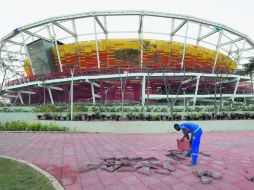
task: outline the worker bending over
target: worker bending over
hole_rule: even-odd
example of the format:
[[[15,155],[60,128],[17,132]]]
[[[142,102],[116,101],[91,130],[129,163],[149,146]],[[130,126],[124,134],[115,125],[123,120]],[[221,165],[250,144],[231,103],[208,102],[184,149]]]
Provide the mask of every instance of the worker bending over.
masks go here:
[[[177,131],[182,131],[184,135],[181,140],[183,141],[185,138],[189,140],[190,139],[190,145],[191,147],[187,155],[187,156],[191,156],[192,159],[191,162],[187,165],[191,166],[195,165],[197,162],[199,150],[200,140],[202,135],[202,131],[201,126],[200,128],[198,124],[191,122],[183,122],[185,123],[175,124],[174,127]],[[189,132],[191,135],[191,139],[189,137]]]

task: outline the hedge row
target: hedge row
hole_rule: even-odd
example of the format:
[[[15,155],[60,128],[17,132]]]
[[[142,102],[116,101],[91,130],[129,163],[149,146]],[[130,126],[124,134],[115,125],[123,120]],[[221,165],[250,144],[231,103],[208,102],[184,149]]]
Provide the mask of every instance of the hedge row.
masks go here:
[[[68,128],[64,127],[61,127],[55,124],[49,123],[51,124],[43,124],[39,122],[34,122],[30,123],[22,121],[12,121],[1,124],[3,123],[0,123],[0,131],[68,131]]]

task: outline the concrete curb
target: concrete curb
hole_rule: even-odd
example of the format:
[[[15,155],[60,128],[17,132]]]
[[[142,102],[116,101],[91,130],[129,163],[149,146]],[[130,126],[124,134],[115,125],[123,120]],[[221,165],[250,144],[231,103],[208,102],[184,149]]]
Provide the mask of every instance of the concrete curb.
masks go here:
[[[58,182],[56,178],[44,170],[43,170],[34,164],[26,161],[24,160],[17,159],[12,157],[1,155],[0,154],[0,158],[4,158],[12,160],[25,164],[30,167],[34,169],[47,178],[50,182],[55,190],[64,190],[64,187]]]

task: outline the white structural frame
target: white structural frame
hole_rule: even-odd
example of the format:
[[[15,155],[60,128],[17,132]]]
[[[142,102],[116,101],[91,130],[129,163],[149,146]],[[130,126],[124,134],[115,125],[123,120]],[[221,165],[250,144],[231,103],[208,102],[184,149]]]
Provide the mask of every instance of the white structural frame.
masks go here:
[[[195,106],[197,100],[210,99],[214,98],[214,94],[210,94],[204,95],[198,94],[198,91],[201,77],[206,78],[218,78],[218,74],[194,73],[154,73],[150,76],[149,73],[126,73],[124,74],[115,74],[91,76],[76,76],[67,78],[47,80],[43,81],[38,81],[30,82],[14,86],[4,87],[3,90],[6,94],[10,94],[14,92],[20,93],[20,89],[30,89],[30,92],[34,88],[43,86],[48,86],[52,89],[63,91],[63,88],[55,87],[57,84],[70,83],[73,87],[73,83],[83,81],[91,84],[91,88],[93,104],[97,103],[96,102],[96,98],[101,98],[100,95],[95,94],[94,89],[95,86],[101,88],[97,81],[104,80],[117,79],[121,78],[135,79],[139,78],[141,81],[141,93],[142,91],[141,99],[141,103],[143,107],[145,105],[145,101],[147,98],[156,100],[170,98],[168,99],[176,98],[181,99],[185,98],[189,98],[193,102],[193,106]],[[173,77],[190,77],[190,79],[183,81],[182,84],[190,83],[196,79],[195,89],[195,93],[193,94],[178,95],[172,94],[167,95],[157,94],[150,94],[146,94],[146,77],[154,78]],[[237,90],[239,86],[240,82],[249,82],[251,78],[244,76],[224,74],[220,75],[220,79],[224,79],[226,83],[232,83],[237,82],[233,94],[222,94],[223,99],[229,99],[233,101],[237,98],[246,98],[253,99],[253,94],[237,94]],[[71,88],[71,96],[74,94]],[[216,97],[221,97],[218,93]]]
[[[113,11],[89,12],[77,14],[54,17],[46,19],[15,29],[15,31],[8,34],[1,39],[0,54],[0,58],[5,56],[4,55],[5,50],[2,47],[3,45],[8,44],[8,46],[23,46],[24,44],[17,39],[22,33],[27,35],[25,39],[25,43],[31,38],[42,39],[48,40],[48,36],[43,36],[39,34],[45,27],[43,26],[51,25],[53,34],[55,25],[76,41],[78,41],[78,38],[83,34],[78,34],[76,28],[75,20],[78,19],[93,18],[94,22],[94,32],[96,43],[97,50],[98,48],[98,37],[97,35],[101,32],[97,32],[96,25],[97,23],[99,25],[105,35],[106,40],[109,33],[133,33],[137,32],[139,34],[141,41],[143,38],[143,33],[155,34],[154,32],[148,31],[143,31],[143,21],[147,16],[151,17],[162,18],[166,18],[171,20],[171,31],[169,34],[165,33],[161,33],[159,34],[169,35],[172,41],[174,36],[181,36],[177,34],[180,29],[184,26],[189,23],[194,23],[198,25],[199,29],[198,35],[196,39],[197,45],[201,42],[206,43],[205,39],[208,37],[216,34],[220,31],[224,31],[233,35],[237,37],[229,41],[221,44],[221,49],[227,45],[234,44],[243,40],[245,40],[249,47],[245,48],[240,48],[242,52],[250,51],[254,49],[254,44],[253,40],[246,35],[225,25],[202,19],[186,15],[183,15],[166,13],[140,10],[141,11]],[[107,28],[107,23],[106,18],[111,16],[137,16],[137,19],[139,19],[139,27],[138,31],[109,31]],[[201,33],[203,27],[209,28],[211,31],[203,35]],[[71,22],[72,27],[68,28],[61,23],[63,22],[67,22]],[[57,33],[50,36],[51,40],[53,36],[53,38],[55,43],[57,43]],[[100,68],[100,63],[99,54],[97,53],[98,68]],[[232,54],[236,53],[240,50],[234,50],[229,53]],[[181,23],[176,26],[175,20],[181,21]],[[104,23],[100,20],[99,17],[103,17]],[[60,67],[61,70],[61,61],[58,56]],[[35,32],[30,30],[38,28]],[[187,35],[187,39],[191,39],[191,37]],[[226,38],[226,33],[222,35]],[[182,38],[186,38],[186,36],[182,36]],[[214,44],[217,48],[218,44]],[[8,50],[9,52],[13,52],[12,50]]]
[[[98,69],[100,69],[99,40],[98,36],[104,34],[107,40],[110,33],[137,33],[138,37],[141,42],[140,53],[140,67],[143,68],[143,43],[145,34],[166,35],[171,42],[176,37],[184,39],[183,48],[183,52],[181,66],[183,69],[185,57],[187,40],[195,40],[197,45],[203,43],[215,47],[216,54],[211,74],[195,73],[166,73],[165,77],[182,76],[189,76],[196,77],[196,85],[195,94],[191,95],[195,105],[197,98],[205,98],[205,96],[198,95],[199,77],[215,77],[216,65],[219,53],[223,53],[233,59],[240,65],[246,59],[254,58],[254,41],[246,35],[225,25],[202,19],[186,15],[173,14],[167,13],[140,10],[134,11],[127,11],[111,11],[89,12],[82,13],[49,18],[17,28],[12,32],[3,37],[0,42],[0,60],[8,60],[8,55],[13,54],[21,57],[16,60],[24,61],[26,55],[32,65],[30,57],[28,53],[26,45],[37,39],[43,39],[51,42],[55,44],[59,64],[61,73],[63,70],[58,44],[58,40],[69,39],[74,39],[74,42],[78,42],[80,38],[86,35],[94,35],[96,46],[97,61]],[[116,17],[129,16],[135,16],[139,19],[138,23],[137,30],[133,31],[110,31],[108,28],[107,18],[112,16]],[[144,30],[144,20],[148,17],[153,17],[171,20],[170,32],[153,32]],[[119,78],[119,74],[112,74],[110,75],[88,76],[78,76],[73,77],[73,81],[80,80],[92,80],[91,86],[92,90],[92,98],[95,105],[95,98],[100,96],[94,93],[95,81],[104,77],[110,79]],[[93,23],[94,32],[87,34],[82,34],[77,31],[76,22],[77,19],[92,19]],[[41,81],[34,81],[19,85],[2,87],[5,94],[10,89],[20,93],[18,94],[21,101],[21,95],[20,90],[37,86],[44,85]],[[129,73],[128,76],[122,75],[128,78],[137,77],[142,77],[142,94],[141,101],[144,106],[146,97],[145,90],[145,81],[148,73],[140,73]],[[48,89],[52,104],[55,103],[50,89],[59,88],[52,86],[66,81],[71,82],[70,78],[43,81],[48,85]],[[234,94],[231,95],[232,100],[241,96],[236,93],[241,81],[250,81],[248,77],[233,75],[224,75],[228,78],[239,79],[236,86]],[[198,28],[197,38],[188,36],[188,31],[191,25],[195,24]],[[59,38],[57,33],[53,27],[57,27],[67,35],[63,38]],[[217,42],[213,43],[206,41],[207,38],[219,34]],[[154,99],[163,98],[163,95],[150,95],[149,99]],[[15,72],[14,65],[7,65],[10,73]],[[153,73],[151,77],[164,77],[163,73]],[[48,35],[43,36],[40,32],[44,30],[48,30]],[[183,27],[186,27],[185,35],[179,34]],[[243,53],[249,53],[253,55],[246,57],[242,56]],[[64,26],[64,22],[70,22],[71,27]],[[229,40],[222,43],[222,38],[226,38]],[[209,30],[206,33],[202,34],[205,28]],[[235,38],[228,38],[228,33]],[[6,66],[1,61],[0,67]],[[97,25],[102,31],[97,31]],[[20,51],[15,49],[14,47],[18,47]],[[254,95],[246,95],[247,98]],[[181,94],[177,97],[181,98]],[[175,95],[168,95],[170,97]],[[32,67],[32,72],[34,72]]]

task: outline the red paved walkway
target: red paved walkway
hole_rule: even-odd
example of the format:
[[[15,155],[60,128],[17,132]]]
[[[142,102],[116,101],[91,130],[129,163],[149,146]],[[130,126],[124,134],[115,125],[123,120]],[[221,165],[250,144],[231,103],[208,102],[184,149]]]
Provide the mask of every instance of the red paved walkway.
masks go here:
[[[151,176],[144,176],[137,173],[122,172],[108,173],[106,171],[98,170],[85,173],[79,173],[77,168],[82,168],[88,163],[98,161],[100,156],[126,156],[133,157],[135,156],[148,157],[154,156],[161,160],[168,159],[165,155],[167,149],[176,149],[175,145],[176,133],[164,134],[77,134],[23,133],[0,133],[0,154],[18,158],[32,162],[53,175],[64,185],[66,189],[102,190],[141,190],[146,189],[153,190],[172,190],[187,190],[191,189],[200,190],[204,189],[212,190],[216,189],[221,190],[235,190],[239,189],[250,190],[254,190],[254,184],[245,179],[245,169],[254,171],[254,131],[246,132],[211,132],[204,134],[201,144],[201,150],[212,155],[211,157],[200,156],[199,164],[194,167],[200,167],[214,169],[223,173],[223,180],[213,181],[213,183],[208,185],[203,185],[191,172],[193,168],[188,167],[184,164],[179,164],[175,167],[178,169],[169,176],[162,176],[158,174],[154,174]]]

